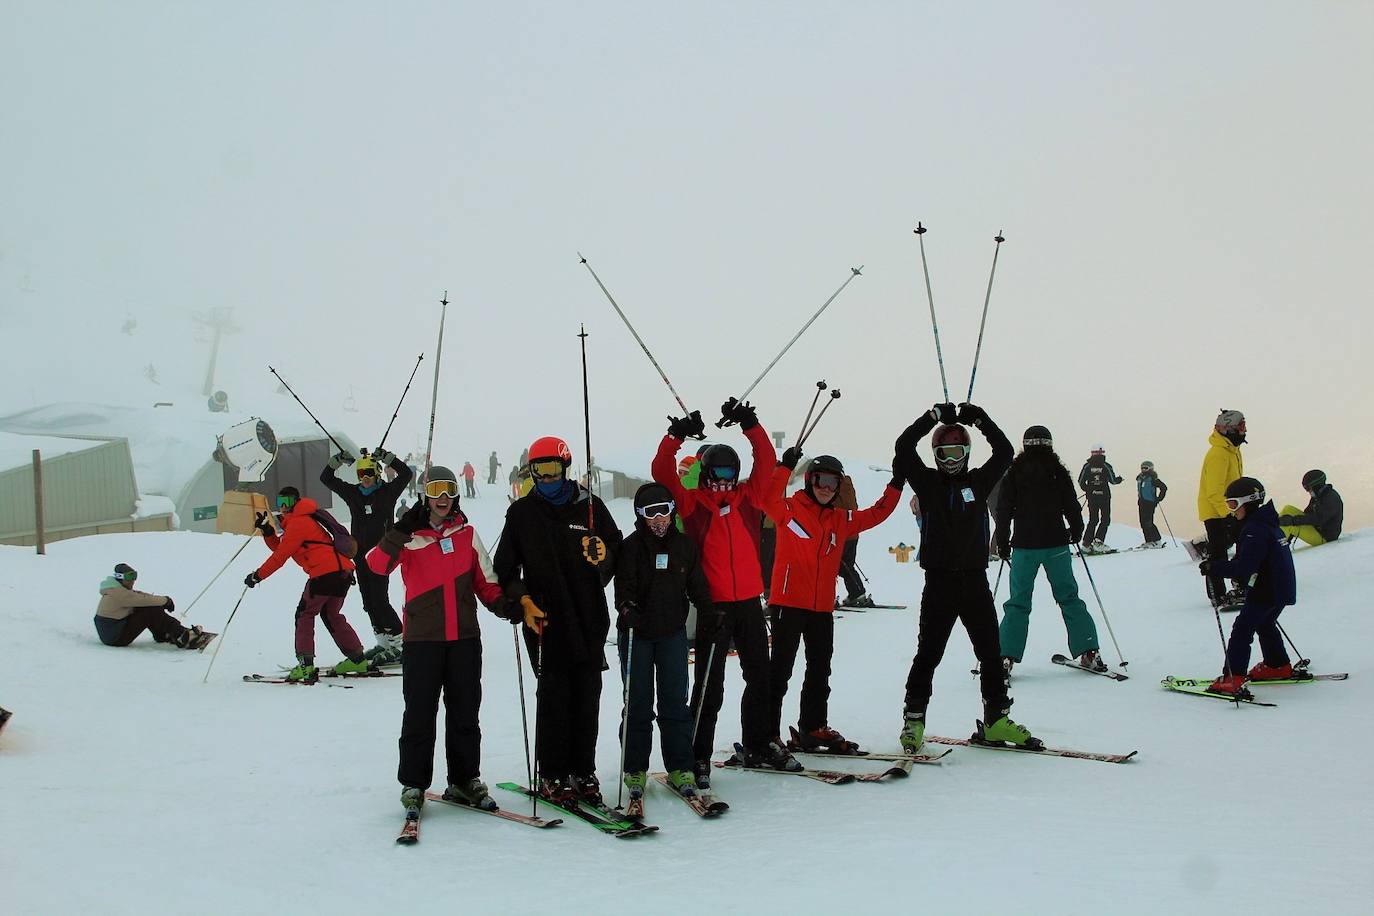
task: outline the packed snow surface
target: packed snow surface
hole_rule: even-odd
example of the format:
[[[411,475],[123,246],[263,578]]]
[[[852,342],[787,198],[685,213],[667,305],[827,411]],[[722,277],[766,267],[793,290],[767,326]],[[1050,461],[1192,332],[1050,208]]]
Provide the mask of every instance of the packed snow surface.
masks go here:
[[[1374,537],[1356,531],[1333,545],[1296,551],[1301,602],[1281,620],[1318,671],[1349,671],[1349,681],[1262,689],[1273,710],[1172,694],[1157,684],[1163,675],[1213,676],[1221,667],[1217,629],[1196,571],[1179,547],[1089,559],[1132,677],[1122,684],[1051,665],[1050,654],[1065,651],[1063,625],[1041,579],[1026,660],[1013,681],[1014,716],[1052,747],[1140,754],[1125,766],[957,747],[940,767],[919,767],[903,782],[833,786],[787,777],[720,771],[715,785],[733,809],[706,822],[653,786],[647,817],[662,831],[630,842],[604,837],[575,820],[545,832],[442,806],[427,807],[419,847],[394,846],[402,815],[395,776],[402,679],[305,688],[244,684],[245,673],[273,674],[292,659],[292,615],[304,577],[293,563],[242,599],[207,684],[201,683],[211,656],[155,645],[146,635],[127,650],[100,646],[91,623],[101,579],[121,560],[140,570],[138,588],[172,595],[184,608],[244,541],[236,536],[183,533],[120,534],[61,541],[42,558],[26,548],[0,547],[0,622],[8,649],[0,703],[16,714],[0,738],[0,894],[6,914],[342,911],[381,909],[424,913],[649,912],[658,913],[927,911],[945,913],[1368,912],[1371,802],[1369,738]],[[896,751],[904,682],[915,644],[921,572],[886,553],[897,541],[915,542],[914,524],[904,506],[860,543],[859,558],[878,599],[912,608],[842,614],[837,624],[830,722],[874,751]],[[483,774],[489,783],[522,779],[526,769],[510,626],[484,612]],[[930,733],[966,737],[981,711],[970,648],[958,627],[936,678]],[[188,616],[219,632],[265,548],[251,543]],[[604,680],[598,769],[611,798],[616,794],[620,681],[612,670]],[[504,487],[484,487],[463,504],[488,545],[497,539],[505,506]],[[731,662],[717,747],[736,739],[740,675]],[[1080,565],[1079,578],[1111,662],[1118,661]],[[861,499],[876,499],[886,476],[864,471],[858,482]],[[345,614],[370,645],[367,622],[355,590]],[[339,656],[321,625],[316,650],[323,664]],[[800,659],[783,718],[795,722]],[[1139,534],[1118,526],[1110,540],[1129,547]],[[628,529],[628,500],[611,507]],[[520,808],[518,797],[494,790],[501,804]],[[875,766],[837,760],[831,768]]]

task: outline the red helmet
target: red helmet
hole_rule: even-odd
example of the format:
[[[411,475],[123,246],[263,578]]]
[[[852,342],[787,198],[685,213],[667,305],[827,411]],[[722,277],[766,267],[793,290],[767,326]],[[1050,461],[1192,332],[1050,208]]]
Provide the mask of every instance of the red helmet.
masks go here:
[[[572,454],[568,445],[563,439],[552,436],[545,436],[537,439],[531,444],[528,450],[528,458],[530,462],[543,459],[555,459],[560,460],[567,466],[572,464]]]
[[[941,470],[950,473],[959,473],[966,467],[971,446],[971,439],[967,430],[964,426],[956,424],[941,425],[934,433],[931,442],[937,465]]]

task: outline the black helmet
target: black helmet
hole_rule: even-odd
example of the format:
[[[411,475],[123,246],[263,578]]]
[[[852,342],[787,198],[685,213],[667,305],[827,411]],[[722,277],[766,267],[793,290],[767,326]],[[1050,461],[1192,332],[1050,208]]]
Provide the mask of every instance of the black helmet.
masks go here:
[[[1042,425],[1032,425],[1026,429],[1023,435],[1023,448],[1039,447],[1052,448],[1053,442],[1050,431]]]
[[[1304,474],[1301,482],[1304,489],[1309,492],[1314,492],[1324,486],[1327,482],[1326,474],[1323,470],[1313,469]]]
[[[821,455],[811,460],[807,467],[804,478],[805,482],[805,492],[814,499],[815,495],[813,487],[813,477],[819,473],[827,473],[843,477],[845,472],[841,461],[836,457],[829,455]]]
[[[1267,497],[1262,483],[1255,478],[1247,477],[1240,477],[1230,483],[1224,493],[1224,498],[1228,504],[1228,509],[1234,510],[1242,505],[1250,503],[1263,503]],[[1233,501],[1237,504],[1233,507],[1229,504]]]
[[[114,567],[113,578],[121,582],[133,582],[137,577],[137,572],[129,565],[125,563],[119,563]]]
[[[707,448],[702,454],[699,462],[703,468],[700,474],[700,484],[707,487],[713,484],[720,484],[731,489],[737,484],[740,470],[740,459],[735,450],[727,444],[715,444]]]

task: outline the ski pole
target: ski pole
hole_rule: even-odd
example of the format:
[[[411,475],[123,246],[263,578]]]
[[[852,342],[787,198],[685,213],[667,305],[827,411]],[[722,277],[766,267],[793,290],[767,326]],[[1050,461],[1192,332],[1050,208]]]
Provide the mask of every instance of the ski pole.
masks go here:
[[[1122,655],[1107,614],[1089,567],[1080,547],[1077,551],[1080,560],[1085,570],[1101,614],[1108,630],[1119,660],[1119,667],[1126,668],[1128,664]]]
[[[280,383],[302,407],[316,424],[326,435],[339,452],[353,461],[353,456],[339,443],[310,410],[273,367],[269,365],[269,371],[277,377]]]
[[[628,728],[630,684],[633,668],[633,654],[634,628],[627,628],[627,647],[624,667],[623,712],[621,738],[620,770],[619,785],[617,797],[617,809],[622,808]]]
[[[420,364],[424,357],[423,352],[417,359],[415,366],[399,400],[392,417],[383,435],[373,451],[381,450],[397,416],[417,372]]]
[[[432,401],[425,458],[425,468],[426,483],[431,466],[432,456],[432,448],[437,408],[437,398],[442,352],[442,344],[447,305],[447,291],[445,290],[441,303],[441,321],[438,335],[433,383]]]
[[[803,422],[799,428],[802,434],[804,433],[810,421],[820,396],[828,387],[825,380],[820,380],[816,382],[817,390],[813,398],[813,401]],[[802,438],[799,434],[798,439]]]
[[[207,584],[188,606],[181,611],[179,615],[180,619],[186,619],[189,612],[214,583],[228,568],[233,563],[246,547],[254,539],[251,534],[226,563],[211,579]]]
[[[738,399],[742,403],[754,389],[780,360],[811,325],[840,294],[854,278],[861,276],[863,265],[858,268],[850,268],[851,274],[808,320],[794,336],[764,369]],[[727,424],[723,418],[715,424],[719,429]]]
[[[697,707],[694,717],[692,736],[692,743],[694,748],[704,704],[705,695],[711,675],[717,645],[716,634],[713,634],[710,648],[708,652],[708,657],[705,676],[700,679],[701,689],[697,701]]]
[[[914,231],[918,238],[933,331],[934,339],[945,402],[949,401],[948,388],[933,299],[926,256],[924,248],[923,236],[927,230],[918,220],[918,226]]]
[[[999,565],[998,571],[993,592],[994,600],[1000,588],[1000,582],[1002,578],[1004,570],[1007,564],[1006,559],[1001,559]]]
[[[1169,532],[1171,539],[1177,548],[1178,544],[1167,518],[1167,514],[1162,510],[1162,502],[1159,506],[1161,516],[1165,522],[1166,528]]]
[[[1283,636],[1299,660],[1296,667],[1306,668],[1310,663],[1310,659],[1304,657],[1288,635],[1285,629],[1276,620],[1276,625]]]
[[[1228,680],[1231,680],[1233,676],[1229,664],[1229,655],[1226,649],[1226,641],[1219,615],[1219,605],[1213,600],[1214,617],[1216,621],[1218,632],[1223,654],[1223,670]],[[1236,708],[1239,709],[1240,703],[1240,698],[1237,694],[1233,699]]]
[[[804,443],[811,435],[819,424],[821,419],[832,404],[841,397],[841,393],[839,389],[831,389],[830,398],[821,408],[812,424],[810,428],[804,432],[802,439],[798,441],[797,446],[800,449]]]
[[[532,814],[537,817],[538,783],[540,776],[539,740],[540,728],[539,684],[536,684],[536,705],[534,751],[534,778],[530,787],[532,796]],[[537,681],[542,677],[543,632],[541,627],[537,632],[535,675]]]
[[[594,502],[591,498],[590,488],[592,456],[590,442],[589,398],[586,352],[586,341],[587,335],[584,325],[580,325],[580,331],[579,335],[581,346],[583,394],[584,406],[584,427],[586,447],[586,456],[587,466],[586,481],[588,493],[588,538],[594,535]],[[584,546],[588,540],[584,538]]]
[[[248,590],[248,586],[245,585],[239,599],[235,604],[216,642],[216,647],[206,671],[202,682],[207,684],[209,674],[217,658],[218,653],[224,642],[227,635],[227,631],[242,601]]]
[[[666,385],[686,417],[690,413],[684,402],[661,367],[614,298],[586,259],[578,252],[580,263],[586,266],[591,275],[645,354]]]
[[[982,314],[968,392],[966,401],[971,401],[981,348],[993,281],[1000,245],[1004,240],[1000,229],[995,238],[995,249]]]
[[[523,680],[522,655],[520,644],[520,623],[512,629],[517,665],[517,678],[522,719],[523,745],[527,766],[527,779],[529,780],[531,789],[534,789],[534,769],[531,761],[527,712],[525,692]]]

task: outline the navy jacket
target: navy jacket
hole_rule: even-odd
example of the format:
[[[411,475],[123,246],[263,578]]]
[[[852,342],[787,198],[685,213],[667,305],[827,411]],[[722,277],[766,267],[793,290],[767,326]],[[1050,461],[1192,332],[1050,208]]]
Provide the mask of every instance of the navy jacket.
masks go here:
[[[1248,583],[1251,587],[1246,603],[1269,606],[1287,606],[1296,603],[1296,577],[1293,559],[1286,537],[1279,527],[1278,516],[1271,501],[1248,513],[1243,525],[1236,555],[1233,559],[1211,561],[1210,570],[1214,574]]]

